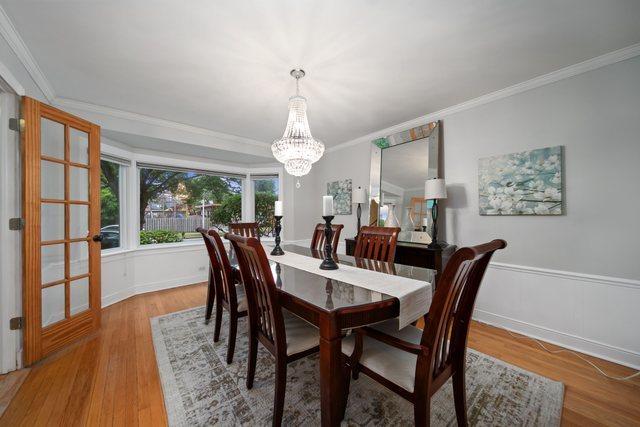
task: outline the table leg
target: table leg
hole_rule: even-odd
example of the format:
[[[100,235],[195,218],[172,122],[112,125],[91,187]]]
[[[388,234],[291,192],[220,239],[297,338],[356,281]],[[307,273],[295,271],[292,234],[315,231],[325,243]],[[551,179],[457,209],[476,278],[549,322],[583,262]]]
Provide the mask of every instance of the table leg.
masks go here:
[[[320,324],[320,375],[321,397],[321,422],[322,426],[337,426],[341,423],[344,405],[344,395],[343,372],[341,356],[341,337],[340,330],[336,326],[335,318],[329,315],[327,319],[321,319]]]

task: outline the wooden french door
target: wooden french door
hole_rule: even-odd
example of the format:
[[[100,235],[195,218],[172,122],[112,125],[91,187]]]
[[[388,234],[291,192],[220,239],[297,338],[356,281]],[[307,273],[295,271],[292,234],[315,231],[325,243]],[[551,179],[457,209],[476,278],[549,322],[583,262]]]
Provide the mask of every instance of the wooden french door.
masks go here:
[[[96,125],[25,96],[21,104],[24,127],[22,132],[23,202],[24,229],[23,240],[23,278],[24,362],[29,365],[75,340],[99,328],[100,320],[100,128]]]

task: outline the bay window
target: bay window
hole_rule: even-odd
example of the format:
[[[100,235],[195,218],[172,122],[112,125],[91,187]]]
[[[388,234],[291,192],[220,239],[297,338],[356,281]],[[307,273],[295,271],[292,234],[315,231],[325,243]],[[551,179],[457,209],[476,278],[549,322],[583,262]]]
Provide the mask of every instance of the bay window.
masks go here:
[[[139,176],[139,229],[141,245],[181,242],[201,238],[196,231],[196,227],[211,228],[226,232],[229,223],[242,221],[242,182],[245,175],[238,175],[208,171],[187,169],[147,164],[138,164]]]

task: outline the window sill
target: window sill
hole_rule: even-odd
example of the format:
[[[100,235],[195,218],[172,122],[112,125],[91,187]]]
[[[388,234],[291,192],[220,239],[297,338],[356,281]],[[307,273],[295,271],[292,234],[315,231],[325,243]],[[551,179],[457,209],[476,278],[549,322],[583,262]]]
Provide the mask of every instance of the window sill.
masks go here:
[[[166,249],[189,248],[193,248],[201,246],[204,246],[204,241],[201,239],[192,239],[195,241],[186,241],[175,243],[167,243],[155,244],[139,245],[135,250],[140,251]]]

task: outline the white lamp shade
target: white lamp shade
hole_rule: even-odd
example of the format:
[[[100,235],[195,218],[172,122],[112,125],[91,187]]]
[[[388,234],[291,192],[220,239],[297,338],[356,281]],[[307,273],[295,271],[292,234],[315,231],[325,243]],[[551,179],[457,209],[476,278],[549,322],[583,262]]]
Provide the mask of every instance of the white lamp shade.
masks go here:
[[[436,179],[432,179],[425,181],[425,199],[429,200],[440,199],[446,199],[447,197],[446,187],[445,180],[440,178]]]
[[[357,187],[359,188],[353,190],[352,197],[352,202],[354,203],[358,203],[363,204],[367,202],[367,195],[366,190],[360,187]]]

